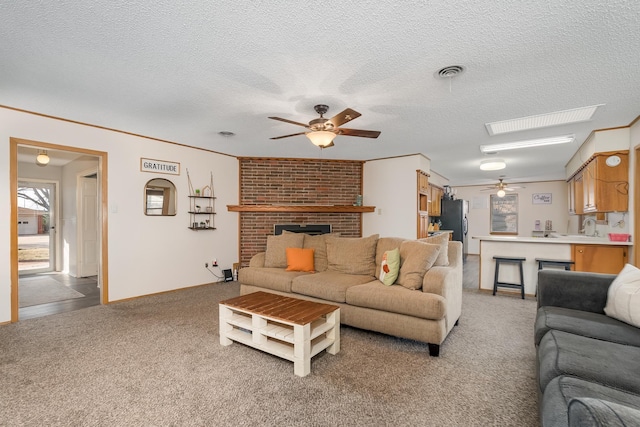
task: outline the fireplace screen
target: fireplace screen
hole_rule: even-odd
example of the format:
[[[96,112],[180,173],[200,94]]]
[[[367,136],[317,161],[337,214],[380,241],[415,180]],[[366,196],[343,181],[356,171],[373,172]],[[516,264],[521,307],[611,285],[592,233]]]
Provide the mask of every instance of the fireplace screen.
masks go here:
[[[322,234],[331,233],[331,224],[277,224],[274,227],[274,235],[278,235],[282,234],[282,231],[286,231],[300,233],[304,233],[312,235],[317,235]]]

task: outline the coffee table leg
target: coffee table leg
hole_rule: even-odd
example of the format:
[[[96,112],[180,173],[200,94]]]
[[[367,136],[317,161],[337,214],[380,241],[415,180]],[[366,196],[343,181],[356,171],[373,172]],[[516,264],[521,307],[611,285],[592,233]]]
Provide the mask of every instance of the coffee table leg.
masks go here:
[[[232,316],[232,310],[223,305],[219,305],[219,326],[220,344],[224,346],[232,345],[232,340],[227,337],[227,332],[233,331],[233,326],[227,323],[227,319]]]
[[[336,310],[328,314],[326,318],[328,323],[332,323],[333,327],[327,332],[327,336],[329,339],[333,339],[333,343],[326,349],[327,353],[334,355],[340,351],[340,309],[336,309]]]
[[[310,355],[311,351],[310,330],[310,324],[304,325],[294,325],[294,374],[303,377],[310,373]]]

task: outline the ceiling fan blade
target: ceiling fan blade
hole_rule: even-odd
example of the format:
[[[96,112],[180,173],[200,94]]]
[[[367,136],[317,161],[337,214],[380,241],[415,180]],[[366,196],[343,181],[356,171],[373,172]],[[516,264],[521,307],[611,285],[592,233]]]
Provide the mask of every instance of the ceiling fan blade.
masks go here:
[[[334,128],[336,128],[356,118],[361,116],[361,113],[349,108],[346,109],[329,120],[333,124]]]
[[[301,132],[299,133],[298,133],[286,135],[276,137],[272,137],[269,139],[275,140],[289,137],[301,135],[303,135],[307,132]]]
[[[353,136],[371,138],[377,138],[381,133],[380,131],[362,130],[356,129],[340,128],[338,131],[338,135]]]
[[[281,121],[287,123],[305,127],[307,128],[309,127],[308,124],[301,123],[286,119],[277,117],[267,117],[270,119]]]

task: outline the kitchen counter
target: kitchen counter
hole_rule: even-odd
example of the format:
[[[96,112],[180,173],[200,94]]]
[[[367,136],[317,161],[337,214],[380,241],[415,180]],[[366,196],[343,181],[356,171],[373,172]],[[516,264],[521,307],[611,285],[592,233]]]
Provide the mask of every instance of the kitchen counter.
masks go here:
[[[608,238],[565,235],[556,235],[559,237],[528,237],[495,235],[489,236],[475,236],[471,238],[480,240],[480,257],[479,288],[485,290],[493,290],[495,267],[494,256],[504,256],[525,257],[526,261],[523,264],[525,288],[525,293],[531,295],[536,294],[538,266],[535,258],[573,260],[572,248],[576,245],[591,245],[609,247],[627,247],[633,244],[629,242],[612,242]],[[500,282],[519,283],[519,272],[516,264],[500,266]],[[506,292],[503,288],[499,288],[501,292]]]
[[[474,236],[471,238],[483,241],[523,243],[559,244],[579,244],[602,245],[625,246],[632,246],[631,242],[610,241],[607,237],[593,237],[581,235],[568,235],[556,234],[557,237],[532,237],[510,236],[495,235],[491,236]]]

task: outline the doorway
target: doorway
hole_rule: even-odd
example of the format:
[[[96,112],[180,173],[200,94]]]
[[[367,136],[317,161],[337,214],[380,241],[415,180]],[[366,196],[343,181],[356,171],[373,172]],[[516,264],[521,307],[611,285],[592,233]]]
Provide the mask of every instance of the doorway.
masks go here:
[[[55,235],[57,218],[56,209],[57,182],[19,181],[17,193],[18,215],[18,267],[20,275],[54,271],[56,255]]]
[[[16,322],[21,319],[63,312],[98,304],[108,304],[107,195],[107,153],[22,139],[10,138],[11,225],[11,321]],[[23,306],[24,283],[36,288],[46,285],[46,292],[35,292],[34,305]],[[50,161],[45,166],[34,161],[38,153],[46,150]],[[42,300],[43,296],[49,293],[57,294],[53,301]],[[83,178],[86,185],[82,188],[77,187]],[[38,258],[27,262],[25,258]],[[46,179],[56,175],[58,179]],[[33,250],[25,252],[28,247]]]

